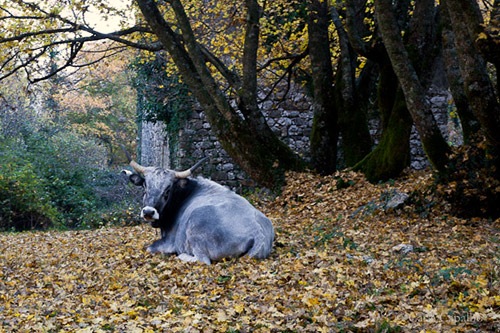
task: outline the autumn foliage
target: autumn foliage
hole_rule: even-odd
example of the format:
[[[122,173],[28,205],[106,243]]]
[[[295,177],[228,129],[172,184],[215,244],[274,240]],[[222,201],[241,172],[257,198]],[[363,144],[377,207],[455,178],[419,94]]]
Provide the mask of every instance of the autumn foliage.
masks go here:
[[[298,173],[288,174],[286,186],[280,196],[273,199],[255,195],[249,199],[272,219],[278,235],[271,258],[260,261],[244,257],[208,265],[181,262],[175,258],[148,254],[143,249],[159,236],[148,226],[102,228],[97,230],[60,232],[56,231],[0,234],[0,331],[33,332],[345,332],[411,332],[427,331],[444,332],[497,331],[500,319],[499,220],[461,219],[450,216],[447,205],[430,204],[412,199],[411,192],[428,188],[432,181],[428,173],[412,173],[397,181],[377,185],[369,184],[359,173],[343,172],[327,177]],[[387,204],[395,193],[406,193],[410,197],[401,207],[389,208]]]

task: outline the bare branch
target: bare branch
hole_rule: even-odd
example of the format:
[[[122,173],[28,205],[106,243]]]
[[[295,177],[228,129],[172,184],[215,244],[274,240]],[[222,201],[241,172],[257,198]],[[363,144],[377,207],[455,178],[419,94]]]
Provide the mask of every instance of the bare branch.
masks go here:
[[[308,49],[306,48],[302,53],[298,54],[294,54],[286,56],[278,57],[267,60],[264,64],[257,69],[257,71],[261,71],[272,65],[273,63],[278,62],[284,60],[292,60],[291,64],[294,65],[298,63],[308,55]]]
[[[96,64],[107,58],[113,57],[114,56],[122,52],[127,48],[125,47],[115,47],[117,48],[113,48],[114,51],[110,53],[108,51],[112,49],[109,49],[106,50],[101,52],[107,52],[97,59],[92,61],[86,62],[82,64],[72,64],[72,66],[70,67],[79,68],[88,67]]]
[[[270,60],[266,62],[265,66],[263,66],[258,70],[261,70],[269,66],[272,62],[281,60],[286,59],[292,59],[292,60],[285,70],[285,71],[271,87],[271,88],[263,99],[258,102],[266,101],[265,100],[269,99],[275,88],[282,82],[285,77],[288,77],[287,84],[287,88],[284,96],[286,96],[291,86],[291,77],[293,68],[303,59],[310,53],[307,47],[306,50],[299,54],[288,57],[279,57],[284,59],[275,58]]]
[[[14,74],[18,71],[22,69],[24,69],[39,58],[47,51],[48,47],[47,47],[43,49],[43,50],[36,54],[28,58],[28,60],[21,62],[21,64],[15,67],[4,75],[0,76],[0,81]]]
[[[76,42],[71,45],[71,52],[69,57],[66,61],[64,65],[50,72],[48,75],[33,79],[32,80],[28,78],[30,81],[30,83],[34,83],[42,81],[50,78],[54,76],[66,68],[71,67],[78,53],[81,49],[83,47],[83,43],[76,43]]]
[[[0,39],[0,44],[15,41],[21,41],[24,39],[31,37],[61,33],[70,32],[75,32],[75,28],[61,28],[59,29],[51,29],[25,33],[17,35],[12,37]]]

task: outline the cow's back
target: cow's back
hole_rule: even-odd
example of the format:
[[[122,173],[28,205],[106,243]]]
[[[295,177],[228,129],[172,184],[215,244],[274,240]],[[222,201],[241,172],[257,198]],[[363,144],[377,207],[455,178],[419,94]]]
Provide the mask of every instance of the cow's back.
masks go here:
[[[246,254],[258,258],[265,258],[270,254],[274,237],[274,230],[271,222],[265,215],[250,204],[247,200],[226,188],[209,180],[200,177],[195,180],[199,183],[198,189],[184,204],[180,210],[177,221],[179,223],[176,235],[176,244],[180,252],[185,251],[189,253],[193,246],[200,246],[206,249],[207,255],[212,261],[225,257],[232,257]]]

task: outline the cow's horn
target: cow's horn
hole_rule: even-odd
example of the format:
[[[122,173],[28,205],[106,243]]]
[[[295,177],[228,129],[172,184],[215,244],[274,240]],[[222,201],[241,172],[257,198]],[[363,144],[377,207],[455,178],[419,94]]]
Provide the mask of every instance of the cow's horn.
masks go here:
[[[141,165],[136,162],[137,161],[131,160],[129,163],[129,164],[133,169],[139,173],[145,174],[147,172],[148,168]]]
[[[175,172],[175,176],[178,178],[186,178],[190,176],[195,169],[196,169],[204,162],[209,158],[207,157],[205,157],[199,161],[194,165],[190,168],[186,170],[182,171],[177,171]]]
[[[125,154],[127,159],[129,162],[129,164],[136,172],[144,174],[147,172],[148,168],[141,165],[134,161],[124,145],[122,143],[120,146]]]

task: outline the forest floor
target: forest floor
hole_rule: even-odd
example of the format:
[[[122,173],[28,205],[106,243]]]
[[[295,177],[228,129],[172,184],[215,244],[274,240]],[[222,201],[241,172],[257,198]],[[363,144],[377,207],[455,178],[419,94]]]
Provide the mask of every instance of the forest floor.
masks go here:
[[[250,200],[270,217],[275,226],[277,239],[270,259],[259,260],[243,257],[213,264],[185,263],[176,258],[149,254],[143,249],[159,236],[149,225],[113,227],[82,231],[49,231],[0,234],[0,332],[331,332],[494,332],[500,330],[500,220],[452,218],[447,206],[424,197],[418,208],[409,199],[400,208],[387,208],[387,203],[405,193],[424,191],[432,181],[430,175],[424,172],[410,173],[398,181],[375,185],[368,183],[359,174],[344,172],[326,178],[301,172],[289,174],[283,193],[277,198],[261,198],[254,194]]]

